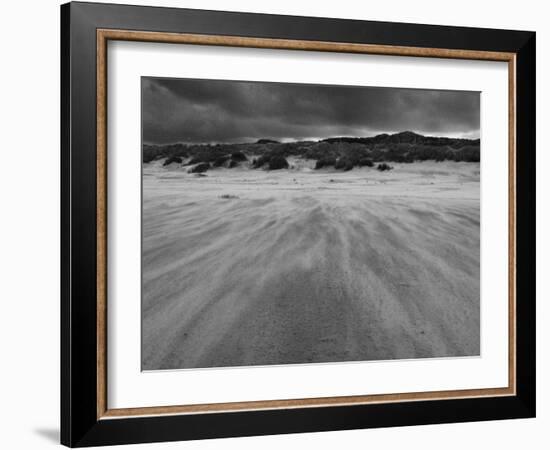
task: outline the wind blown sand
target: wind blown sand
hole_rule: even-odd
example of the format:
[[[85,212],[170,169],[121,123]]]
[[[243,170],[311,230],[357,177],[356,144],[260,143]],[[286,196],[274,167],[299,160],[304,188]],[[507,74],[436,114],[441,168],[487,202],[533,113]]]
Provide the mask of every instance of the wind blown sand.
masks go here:
[[[292,161],[295,169],[270,172],[240,168],[211,170],[202,178],[178,168],[163,168],[159,161],[143,165],[142,322],[142,370],[146,370],[467,356],[480,354],[480,212],[478,163],[434,162],[396,164],[390,173],[362,167],[348,172],[312,170],[308,161]]]

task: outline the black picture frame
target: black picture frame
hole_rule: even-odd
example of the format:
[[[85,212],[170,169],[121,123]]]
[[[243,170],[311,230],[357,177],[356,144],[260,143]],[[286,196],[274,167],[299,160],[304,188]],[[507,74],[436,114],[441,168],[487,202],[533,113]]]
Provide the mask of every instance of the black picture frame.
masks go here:
[[[535,417],[535,247],[535,33],[531,32],[350,20],[88,3],[75,2],[61,5],[61,440],[61,444],[73,447],[321,431]],[[428,48],[510,52],[516,55],[516,288],[516,395],[510,396],[349,405],[218,413],[147,416],[106,419],[97,417],[97,363],[98,359],[97,306],[97,217],[96,58],[98,29],[130,30],[366,44]]]

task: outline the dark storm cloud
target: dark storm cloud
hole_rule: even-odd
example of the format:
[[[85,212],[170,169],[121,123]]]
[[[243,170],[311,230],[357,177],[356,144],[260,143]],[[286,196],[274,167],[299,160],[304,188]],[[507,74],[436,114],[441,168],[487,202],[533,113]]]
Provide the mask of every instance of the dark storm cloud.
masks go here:
[[[368,136],[383,132],[414,131],[426,135],[478,137],[480,122],[480,97],[478,92],[359,87],[211,80],[142,78],[143,126],[143,140],[150,143],[189,142],[245,142],[261,138],[290,139],[324,138],[338,136]]]

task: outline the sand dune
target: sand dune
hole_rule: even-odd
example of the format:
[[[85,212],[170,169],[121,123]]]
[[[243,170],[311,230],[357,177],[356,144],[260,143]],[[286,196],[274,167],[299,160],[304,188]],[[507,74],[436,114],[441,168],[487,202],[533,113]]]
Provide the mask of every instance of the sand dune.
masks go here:
[[[217,169],[208,172],[206,177],[196,177],[177,168],[162,168],[160,163],[145,164],[143,182],[143,229],[142,364],[143,370],[413,358],[479,355],[479,163],[434,163],[394,164],[394,171],[381,173],[367,167],[346,172],[313,171],[307,161],[292,161],[295,169],[269,172],[244,169]]]

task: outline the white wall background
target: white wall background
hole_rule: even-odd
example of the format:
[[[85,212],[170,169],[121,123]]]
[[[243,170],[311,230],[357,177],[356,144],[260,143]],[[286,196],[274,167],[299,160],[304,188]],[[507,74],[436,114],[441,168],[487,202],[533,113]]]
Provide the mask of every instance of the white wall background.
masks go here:
[[[0,447],[10,449],[39,449],[57,445],[59,414],[59,57],[59,0],[28,0],[4,2],[2,9],[0,91],[1,156],[0,165],[0,204],[2,212],[0,224]],[[538,366],[538,415],[536,419],[293,435],[145,445],[135,448],[226,449],[335,448],[370,448],[447,449],[484,448],[515,449],[528,446],[533,449],[548,448],[550,441],[550,388],[546,380],[550,379],[550,327],[545,326],[550,314],[549,253],[550,205],[546,196],[550,191],[550,177],[546,175],[550,162],[547,142],[537,137],[538,156],[537,242]],[[550,89],[544,81],[550,79],[550,29],[547,22],[550,17],[546,3],[535,0],[488,2],[465,0],[452,4],[435,0],[387,0],[382,2],[281,0],[260,2],[252,0],[181,0],[147,1],[133,0],[128,3],[226,10],[454,25],[533,30],[537,32],[537,125],[540,137],[550,120],[547,105],[550,100]]]

